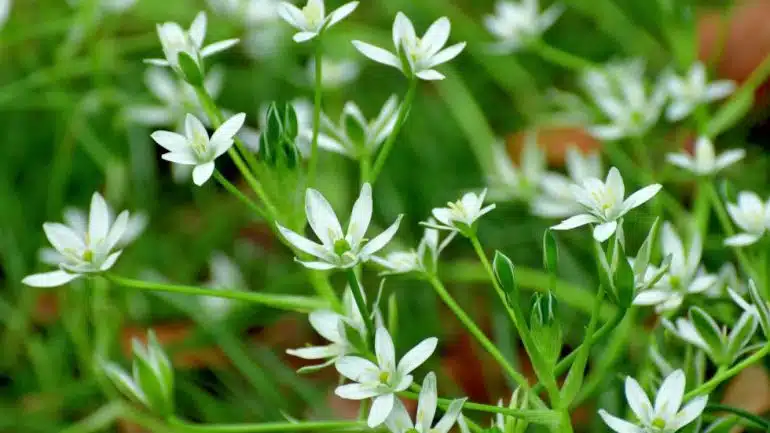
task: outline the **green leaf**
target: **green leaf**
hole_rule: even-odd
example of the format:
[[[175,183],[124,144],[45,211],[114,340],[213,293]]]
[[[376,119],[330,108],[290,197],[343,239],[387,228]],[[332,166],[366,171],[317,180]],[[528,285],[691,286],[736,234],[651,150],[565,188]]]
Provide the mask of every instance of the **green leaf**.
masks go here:
[[[634,263],[633,271],[635,275],[641,275],[645,272],[649,265],[651,257],[652,249],[655,243],[657,237],[660,218],[657,216],[648,234],[643,243],[640,247],[636,256]]]
[[[613,303],[618,304],[618,300],[615,293],[613,272],[607,260],[606,255],[600,243],[594,242],[594,247],[593,251],[595,260],[597,265],[597,271],[601,285],[606,288],[605,292],[610,298]]]
[[[543,238],[543,261],[545,269],[551,274],[554,275],[558,272],[558,246],[554,237],[551,229],[546,229]]]
[[[734,126],[741,120],[742,120],[752,107],[754,102],[754,92],[749,89],[741,89],[732,96],[714,115],[711,119],[706,128],[706,135],[710,138],[715,137]]]
[[[728,338],[726,353],[726,362],[731,363],[736,360],[742,350],[749,342],[754,335],[758,326],[758,322],[755,316],[748,312],[744,312],[738,321],[734,326]]]
[[[625,254],[624,248],[619,243],[617,247],[619,258],[614,276],[614,284],[618,305],[623,308],[628,308],[631,304],[635,295],[635,279],[634,272]]]
[[[766,339],[770,339],[770,306],[760,294],[753,280],[749,280],[749,295],[756,309],[759,316],[759,321]]]
[[[295,108],[292,103],[286,103],[284,108],[283,125],[283,135],[292,139],[296,138],[298,134],[298,120]]]
[[[180,70],[185,81],[194,87],[201,88],[204,84],[204,75],[199,64],[186,52],[180,51],[177,58]]]
[[[710,315],[700,308],[695,306],[690,308],[689,313],[690,320],[700,336],[703,338],[711,350],[715,362],[720,363],[725,362],[724,356],[726,345],[724,337],[720,330],[718,325]]]

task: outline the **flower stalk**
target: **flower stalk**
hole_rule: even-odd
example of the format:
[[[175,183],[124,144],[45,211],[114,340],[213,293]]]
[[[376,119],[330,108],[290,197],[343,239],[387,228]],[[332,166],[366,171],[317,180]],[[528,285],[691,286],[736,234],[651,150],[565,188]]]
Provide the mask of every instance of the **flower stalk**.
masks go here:
[[[409,78],[409,86],[399,111],[395,126],[390,135],[383,145],[375,160],[373,167],[367,181],[374,183],[379,175],[395,143],[395,141],[404,123],[413,103],[418,81],[416,77]]]

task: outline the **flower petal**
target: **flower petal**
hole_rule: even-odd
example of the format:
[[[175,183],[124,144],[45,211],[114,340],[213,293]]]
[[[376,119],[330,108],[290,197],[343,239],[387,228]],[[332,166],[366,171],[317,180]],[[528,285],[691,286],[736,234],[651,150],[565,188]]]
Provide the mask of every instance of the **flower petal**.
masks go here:
[[[342,318],[340,315],[332,311],[326,310],[319,310],[309,313],[309,321],[311,325],[317,333],[327,340],[332,342],[341,344],[345,343],[344,337],[340,332],[340,326]]]
[[[686,378],[684,373],[680,368],[666,377],[657,392],[654,409],[656,416],[660,417],[665,420],[669,420],[673,418],[679,410],[684,395]]]
[[[460,399],[456,399],[451,401],[444,415],[436,425],[432,431],[439,433],[448,433],[460,416],[461,415],[462,407],[467,399],[465,397]]]
[[[431,68],[436,66],[447,62],[453,59],[461,53],[466,46],[466,42],[462,42],[453,45],[439,52],[435,55],[430,58],[428,63],[426,66],[427,68]]]
[[[210,44],[203,48],[200,52],[200,57],[205,58],[226,50],[230,48],[239,43],[240,39],[236,38],[229,39],[220,41]]]
[[[355,382],[367,382],[373,378],[376,380],[380,369],[377,365],[367,359],[355,356],[344,356],[335,363],[335,367],[341,375]]]
[[[708,401],[708,396],[698,396],[685,405],[683,409],[675,415],[672,425],[670,426],[673,431],[679,430],[680,429],[693,421],[702,414]]]
[[[431,428],[436,411],[437,404],[438,402],[436,376],[434,372],[429,372],[425,377],[419,394],[417,410],[415,419],[418,426],[418,430],[424,432],[429,432]]]
[[[162,159],[176,164],[187,165],[198,165],[198,159],[190,148],[186,148],[178,152],[170,152],[166,153],[161,156]]]
[[[395,398],[394,393],[389,393],[375,397],[372,404],[368,418],[367,423],[370,428],[376,427],[384,423],[393,410]]]
[[[335,394],[341,398],[355,400],[361,400],[373,397],[380,394],[373,388],[357,383],[349,384],[340,386],[335,389]]]
[[[422,46],[428,56],[432,56],[439,52],[439,51],[446,43],[449,37],[451,29],[451,23],[447,17],[441,17],[434,22],[426,31],[422,38],[421,37]]]
[[[190,27],[188,32],[190,37],[194,43],[196,47],[200,48],[202,45],[205,38],[207,23],[207,17],[204,11],[200,11],[196,16]]]
[[[589,224],[599,222],[598,218],[592,215],[588,214],[581,214],[569,218],[556,225],[551,227],[552,230],[569,230]]]
[[[100,271],[106,271],[113,267],[117,260],[120,256],[122,254],[122,250],[113,253],[109,255],[105,261],[103,262],[99,268]]]
[[[396,55],[388,51],[381,48],[359,40],[355,40],[351,42],[359,52],[373,61],[397,68],[397,69],[402,70],[401,63]]]
[[[654,184],[643,188],[637,191],[627,198],[623,203],[623,214],[643,204],[651,199],[662,189],[662,185],[658,184]]]
[[[108,206],[103,197],[96,191],[92,196],[89,213],[88,231],[90,243],[102,242],[106,237],[109,229],[110,221],[110,211]]]
[[[600,242],[604,242],[612,236],[616,232],[618,225],[617,221],[612,221],[603,223],[596,226],[593,231],[593,236],[596,241]]]
[[[344,238],[339,221],[331,206],[324,196],[318,191],[309,187],[306,192],[305,206],[305,210],[308,222],[312,229],[326,248],[333,248],[336,241]]]
[[[370,183],[364,183],[361,189],[359,196],[354,205],[351,214],[346,238],[351,247],[355,250],[360,244],[369,226],[372,215],[372,189]]]
[[[375,336],[375,349],[377,361],[380,368],[381,369],[389,371],[395,371],[396,367],[395,357],[396,357],[394,344],[390,335],[386,328],[382,327],[377,329]]]
[[[151,134],[151,138],[160,146],[171,152],[179,152],[189,147],[187,138],[180,134],[174,132],[159,130],[161,131],[156,131]]]
[[[301,43],[306,42],[318,36],[318,33],[313,31],[302,31],[304,32],[300,32],[296,33],[293,37],[293,40],[298,43]]]
[[[637,381],[630,376],[625,379],[625,394],[630,408],[643,424],[650,424],[654,418],[654,415],[652,405],[648,397]]]
[[[34,274],[25,277],[22,281],[23,284],[33,287],[55,287],[63,285],[81,276],[77,274],[71,274],[61,270],[56,270],[56,271]]]
[[[284,238],[288,242],[293,246],[303,252],[325,260],[329,258],[330,253],[322,246],[276,223],[279,232]]]
[[[233,138],[243,126],[246,117],[245,113],[239,113],[234,115],[221,124],[219,128],[213,133],[210,139],[210,142],[225,141],[233,140]]]
[[[330,13],[327,28],[332,26],[346,17],[352,13],[357,7],[359,3],[358,1],[352,1],[341,6],[335,10]]]
[[[746,233],[742,233],[729,237],[724,241],[725,245],[739,247],[743,246],[747,246],[756,243],[760,239],[761,235],[755,234]]]
[[[308,28],[307,21],[302,11],[297,7],[289,2],[283,1],[278,5],[277,10],[279,16],[290,25],[298,29],[303,30]]]
[[[287,354],[301,358],[310,360],[323,359],[335,357],[341,354],[341,347],[337,344],[329,344],[331,345],[307,347],[292,349],[286,349]]]
[[[398,229],[403,216],[404,215],[399,215],[395,222],[383,232],[372,239],[361,249],[360,254],[363,260],[368,260],[368,257],[380,250],[388,244],[395,235]]]
[[[407,375],[417,368],[422,364],[432,355],[436,348],[438,343],[438,339],[434,337],[430,337],[421,342],[405,354],[399,362],[397,369],[401,375]]]
[[[607,425],[613,430],[618,433],[644,433],[643,429],[620,418],[613,416],[602,409],[598,411],[600,416]]]
[[[432,69],[423,70],[416,73],[415,75],[422,80],[431,81],[444,80],[445,76],[437,71]]]
[[[62,253],[69,251],[73,251],[79,255],[86,247],[82,238],[74,231],[70,228],[60,223],[43,223],[43,229],[46,236],[53,247],[58,251]]]
[[[193,171],[192,175],[194,183],[198,186],[202,185],[211,177],[213,173],[215,168],[215,163],[212,161],[211,161],[198,165],[196,165]]]

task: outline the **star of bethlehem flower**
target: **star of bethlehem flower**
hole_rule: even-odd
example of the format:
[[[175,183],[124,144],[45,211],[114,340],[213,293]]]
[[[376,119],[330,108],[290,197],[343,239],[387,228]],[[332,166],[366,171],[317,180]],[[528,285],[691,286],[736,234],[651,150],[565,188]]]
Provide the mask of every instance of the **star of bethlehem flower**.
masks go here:
[[[424,235],[419,244],[416,250],[400,251],[392,252],[383,257],[372,256],[372,261],[386,268],[385,275],[392,274],[404,274],[414,272],[426,274],[434,274],[437,268],[439,255],[454,238],[457,233],[453,230],[443,241],[439,242],[439,231],[429,227],[424,230]],[[429,219],[428,224],[435,224],[434,219]]]
[[[436,374],[430,371],[425,377],[419,394],[417,410],[414,423],[402,402],[396,399],[394,408],[385,422],[388,429],[391,433],[448,433],[457,421],[461,414],[462,406],[467,399],[455,399],[451,401],[444,415],[435,426],[432,426],[437,409],[438,400]]]
[[[664,257],[670,256],[671,260],[668,270],[653,287],[638,294],[633,301],[634,305],[655,306],[657,313],[676,310],[682,303],[686,295],[702,293],[708,290],[719,282],[718,276],[706,273],[701,266],[702,244],[701,236],[697,232],[693,234],[689,248],[685,250],[682,239],[671,224],[667,222],[663,225],[661,237],[661,249]],[[656,268],[652,267],[650,271],[654,272]]]
[[[744,191],[738,194],[738,199],[736,204],[730,203],[726,205],[728,213],[733,221],[743,232],[730,237],[725,240],[725,244],[731,246],[747,246],[756,243],[765,233],[770,227],[770,199],[765,203],[762,202],[757,194],[752,192]]]
[[[746,347],[754,335],[758,326],[758,317],[746,310],[734,325],[729,333],[726,326],[720,327],[710,315],[701,309],[694,307],[690,311],[690,318],[677,318],[674,324],[667,319],[663,319],[663,326],[680,339],[704,351],[717,365],[726,366],[730,365],[743,354]],[[698,315],[699,322],[695,321],[694,315]]]
[[[522,0],[518,1],[498,1],[495,6],[495,14],[484,16],[484,24],[487,29],[498,41],[491,47],[494,53],[509,54],[527,45],[530,41],[540,38],[543,33],[550,28],[563,12],[565,7],[556,3],[541,13],[538,0]]]
[[[500,200],[517,199],[528,201],[537,194],[537,190],[546,171],[546,155],[542,148],[538,145],[536,132],[530,131],[525,136],[523,148],[520,155],[520,165],[515,165],[509,156],[507,146],[501,142],[493,146],[495,164],[492,171],[487,176],[487,183],[489,187],[489,195],[492,200]]]
[[[35,287],[54,287],[62,285],[85,275],[103,272],[108,270],[113,266],[123,250],[114,250],[123,237],[128,226],[129,215],[127,211],[122,211],[112,223],[108,206],[100,194],[94,193],[91,202],[87,231],[81,231],[82,227],[72,227],[59,223],[43,223],[43,229],[50,243],[60,256],[61,260],[57,265],[59,269],[54,271],[30,275],[23,279],[21,283]]]
[[[759,292],[756,285],[753,280],[749,280],[747,293],[748,292],[751,303],[746,301],[736,292],[728,287],[728,294],[733,300],[744,312],[753,316],[759,323],[765,338],[770,338],[770,303],[766,301]]]
[[[449,37],[451,26],[449,19],[445,17],[441,17],[432,24],[421,38],[417,37],[413,24],[402,12],[398,12],[393,25],[392,36],[395,49],[394,53],[362,41],[354,40],[353,43],[357,50],[372,60],[398,69],[408,77],[416,77],[423,80],[440,80],[446,77],[432,68],[449,61],[456,57],[465,48],[466,42],[457,43],[442,50]]]
[[[217,251],[212,254],[209,260],[209,269],[210,275],[209,280],[204,286],[213,290],[228,290],[233,291],[242,290],[246,290],[247,286],[238,265],[229,257],[223,253]],[[230,299],[211,296],[200,296],[198,299],[201,306],[208,316],[218,319],[224,318],[232,309],[237,304]]]
[[[734,82],[729,80],[720,80],[708,84],[706,68],[702,62],[695,62],[685,77],[681,77],[673,73],[668,74],[664,79],[671,101],[666,110],[666,118],[670,121],[679,121],[691,114],[698,106],[722,99],[730,95],[735,90],[736,86]]]
[[[359,1],[354,1],[347,3],[326,15],[324,0],[308,0],[306,6],[301,9],[288,2],[282,2],[279,7],[278,12],[281,18],[293,27],[300,31],[293,36],[295,42],[302,43],[318,37],[325,30],[339,22],[353,12],[357,8]]]
[[[469,236],[475,228],[475,224],[478,219],[495,208],[495,204],[483,206],[487,190],[485,189],[479,194],[469,192],[463,195],[461,199],[455,202],[448,202],[447,207],[433,208],[432,214],[436,221],[435,223],[430,221],[424,222],[423,225],[440,230],[458,231],[464,235]]]
[[[713,142],[707,137],[698,137],[695,145],[694,156],[684,152],[678,153],[670,153],[666,155],[667,161],[672,164],[685,169],[697,175],[704,176],[712,175],[739,161],[745,157],[745,149],[734,149],[726,151],[717,156],[715,153]]]
[[[659,83],[650,91],[644,76],[644,62],[639,59],[620,63],[613,63],[600,70],[596,69],[586,71],[582,78],[582,83],[585,90],[608,121],[608,123],[591,126],[587,131],[594,137],[601,140],[616,140],[627,137],[636,137],[640,136],[650,129],[658,120],[667,97],[667,93],[665,87]]]
[[[540,190],[531,203],[531,209],[534,215],[549,218],[564,218],[578,214],[582,211],[582,206],[575,201],[570,191],[570,186],[574,184],[581,184],[589,178],[601,178],[604,174],[600,154],[596,152],[584,153],[575,146],[569,146],[566,152],[566,162],[567,176],[554,172],[545,172],[540,179]]]
[[[162,159],[178,164],[195,166],[192,174],[194,183],[199,186],[203,185],[213,174],[215,167],[215,159],[230,149],[234,143],[234,137],[241,128],[245,120],[245,113],[239,113],[225,121],[210,137],[202,122],[193,115],[188,114],[185,121],[185,130],[184,135],[175,132],[165,131],[155,131],[151,136],[156,143],[167,150],[168,152],[162,155]]]
[[[347,399],[358,400],[373,398],[368,420],[368,425],[373,428],[383,423],[393,411],[396,399],[395,393],[403,391],[409,387],[413,381],[411,373],[428,359],[435,351],[438,341],[435,337],[425,339],[405,354],[397,364],[395,350],[391,336],[385,328],[379,327],[375,334],[375,341],[376,363],[364,358],[352,356],[346,356],[339,359],[335,365],[338,373],[356,383],[342,385],[336,388],[335,392],[339,397]]]
[[[614,416],[602,409],[598,413],[609,427],[617,433],[674,433],[698,418],[704,410],[708,400],[708,396],[699,396],[694,398],[682,408],[682,404],[685,392],[685,373],[681,370],[676,370],[665,378],[657,392],[654,406],[638,382],[631,377],[627,377],[625,383],[625,393],[629,406],[638,419],[636,424]]]
[[[618,170],[612,166],[604,183],[599,178],[590,178],[583,181],[582,185],[571,185],[570,189],[575,201],[583,207],[584,213],[571,217],[552,227],[553,230],[570,230],[588,224],[597,224],[593,230],[593,236],[596,241],[603,242],[614,234],[618,226],[618,222],[626,213],[652,199],[662,189],[660,184],[649,185],[635,192],[625,199],[625,192],[623,180]]]
[[[372,255],[387,245],[393,237],[398,229],[402,215],[385,231],[370,240],[364,238],[372,217],[372,192],[370,183],[365,183],[362,187],[360,194],[353,207],[348,226],[347,234],[343,233],[340,223],[330,204],[319,191],[308,187],[306,192],[305,207],[307,219],[311,228],[321,242],[320,244],[308,239],[277,223],[278,230],[286,241],[301,251],[321,260],[310,262],[296,259],[306,267],[319,270],[340,269],[346,269],[354,266],[359,263],[368,261]]]
[[[337,60],[327,57],[322,57],[321,64],[322,69],[321,84],[324,89],[337,89],[356,80],[359,77],[360,69],[358,62],[351,60]],[[306,70],[307,80],[311,86],[315,86],[315,78],[316,59],[312,58],[308,61]]]
[[[398,99],[396,95],[392,95],[385,103],[376,117],[368,121],[355,102],[349,101],[344,106],[339,122],[335,124],[324,113],[321,117],[323,132],[319,138],[319,146],[327,150],[347,156],[354,159],[372,156],[392,132],[395,126],[399,109]]]
[[[170,67],[180,72],[179,55],[183,53],[189,56],[197,65],[199,69],[203,69],[203,59],[228,49],[238,43],[240,39],[229,39],[220,41],[203,46],[206,34],[207,18],[206,13],[201,11],[196,16],[188,30],[183,29],[177,22],[166,22],[157,26],[158,33],[165,59],[145,59],[146,62],[157,66]]]
[[[312,371],[326,367],[334,363],[343,356],[353,354],[359,351],[360,344],[366,337],[366,327],[363,316],[357,306],[350,287],[347,287],[343,295],[343,314],[328,310],[318,310],[310,313],[309,320],[315,331],[330,343],[323,346],[314,346],[287,350],[288,354],[309,360],[326,360],[323,363],[308,367],[304,367],[299,371]],[[375,305],[373,316],[378,326],[382,326],[382,319]],[[362,290],[362,296],[366,296]]]

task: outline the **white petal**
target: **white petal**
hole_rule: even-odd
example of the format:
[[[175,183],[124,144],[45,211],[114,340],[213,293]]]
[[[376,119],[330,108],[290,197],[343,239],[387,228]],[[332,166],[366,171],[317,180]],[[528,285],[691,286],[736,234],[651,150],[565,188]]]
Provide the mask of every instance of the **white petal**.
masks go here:
[[[297,29],[304,30],[308,27],[306,19],[302,11],[291,3],[284,1],[278,5],[277,11],[280,17],[289,24]]]
[[[345,343],[344,339],[340,332],[341,316],[334,312],[327,310],[317,310],[319,311],[314,311],[309,314],[309,321],[311,325],[317,333],[327,340],[336,343]]]
[[[354,40],[352,43],[359,52],[370,59],[380,63],[394,67],[401,70],[401,63],[397,56],[390,52],[381,48],[362,41]]]
[[[367,230],[371,220],[372,214],[372,191],[370,183],[364,183],[358,198],[353,207],[348,227],[347,240],[354,250],[361,242]]]
[[[463,42],[461,43],[455,44],[441,51],[435,55],[431,57],[426,67],[431,68],[449,61],[453,59],[461,53],[465,47],[467,43]]]
[[[156,66],[163,67],[169,67],[170,63],[165,59],[158,59],[153,58],[149,59],[144,59],[143,61],[144,63]]]
[[[685,389],[685,373],[681,370],[676,370],[665,378],[658,391],[656,396],[654,409],[656,416],[663,418],[665,420],[671,420],[678,411],[681,405]]]
[[[425,377],[419,395],[416,417],[415,418],[418,425],[418,430],[424,432],[429,432],[435,416],[437,404],[437,386],[435,373],[429,372]]]
[[[353,381],[360,382],[365,382],[373,377],[376,378],[380,370],[374,363],[364,358],[353,356],[346,356],[341,358],[335,363],[335,367],[341,375]]]
[[[403,356],[398,365],[398,370],[400,374],[405,375],[410,373],[422,364],[432,355],[436,348],[439,340],[433,336],[422,341]]]
[[[200,56],[203,58],[211,56],[218,53],[226,50],[237,44],[241,40],[234,38],[220,41],[210,44],[203,48],[200,52]]]
[[[71,274],[61,270],[56,271],[54,271],[43,273],[33,274],[26,277],[22,280],[23,284],[33,287],[55,287],[63,285],[81,276],[77,274]]]
[[[212,161],[203,164],[197,165],[195,167],[192,174],[193,180],[196,185],[199,186],[203,185],[212,175],[214,171],[215,167],[215,163]]]
[[[627,377],[625,381],[625,393],[629,406],[637,417],[641,420],[643,424],[650,424],[654,417],[652,405],[648,397],[637,381],[631,377]]]
[[[597,412],[608,426],[613,430],[618,433],[644,433],[643,429],[620,418],[613,416],[602,409]]]
[[[340,355],[340,346],[336,344],[329,344],[331,345],[321,346],[307,347],[295,349],[287,349],[287,353],[290,355],[305,359],[311,360],[331,358]]]
[[[623,203],[623,214],[643,204],[651,199],[661,190],[662,186],[659,184],[654,184],[643,188],[637,191],[627,198]]]
[[[693,111],[694,107],[692,103],[688,101],[681,100],[677,100],[672,102],[669,106],[666,111],[666,118],[672,122],[676,122],[683,119]]]
[[[423,80],[432,81],[442,80],[446,77],[437,71],[432,69],[423,70],[416,73],[417,77]]]
[[[189,146],[187,138],[180,134],[167,131],[156,131],[151,134],[151,138],[159,145],[171,152],[179,152],[188,148]]]
[[[441,17],[434,22],[426,31],[421,40],[423,48],[428,55],[431,56],[437,53],[446,43],[449,37],[451,29],[451,23],[447,17]]]
[[[687,288],[687,293],[701,293],[707,290],[719,282],[719,278],[715,275],[702,275],[697,277]]]
[[[373,388],[358,383],[354,383],[340,386],[335,389],[335,394],[342,398],[354,400],[361,400],[373,397],[380,394]]]
[[[330,248],[332,248],[337,240],[344,238],[339,221],[331,206],[324,196],[318,191],[309,187],[306,192],[305,206],[305,210],[309,225],[324,245]]]
[[[456,399],[451,402],[444,415],[434,428],[434,431],[438,433],[448,433],[453,426],[457,420],[461,415],[462,407],[467,399],[463,398],[461,399]]]
[[[618,226],[617,221],[610,221],[596,226],[593,231],[593,236],[596,241],[600,242],[604,242],[612,236],[616,231]]]
[[[389,431],[393,433],[403,433],[415,427],[410,416],[403,404],[400,400],[396,399],[394,407],[390,415],[385,422]],[[424,432],[428,432],[428,430],[423,430]]]
[[[319,258],[324,259],[329,258],[330,253],[322,246],[284,227],[277,223],[276,225],[280,233],[285,239],[289,243],[301,251]]]
[[[332,263],[327,262],[313,261],[307,261],[295,260],[300,264],[309,269],[317,270],[322,271],[328,270],[336,268],[342,268],[342,267]],[[349,267],[353,266],[357,263],[352,263]]]
[[[690,171],[695,171],[695,167],[692,159],[689,155],[681,153],[668,153],[666,156],[666,161],[672,164]]]
[[[581,214],[569,218],[556,225],[551,227],[552,230],[569,230],[589,224],[599,222],[599,221],[595,216],[587,214]]]
[[[368,418],[367,423],[370,428],[376,427],[382,424],[390,414],[393,409],[395,397],[393,393],[388,393],[390,394],[381,395],[374,398]]]
[[[110,219],[110,211],[103,197],[96,191],[92,196],[89,214],[88,232],[90,238],[90,242],[94,243],[103,241],[106,237],[109,229]]]
[[[708,396],[698,396],[685,405],[683,409],[675,415],[672,425],[670,426],[672,430],[676,431],[693,421],[702,414],[703,410],[704,410],[708,400]]]
[[[105,261],[102,264],[99,269],[101,271],[106,271],[113,267],[117,260],[120,256],[122,253],[122,249],[121,251],[117,251],[109,255]]]
[[[732,149],[724,152],[718,156],[715,165],[718,171],[719,170],[723,169],[743,159],[746,153],[744,149]]]
[[[190,27],[189,32],[190,37],[198,48],[201,47],[205,38],[207,23],[207,18],[205,12],[201,11],[196,16]]]
[[[670,297],[670,292],[663,290],[653,289],[649,289],[651,290],[642,291],[634,298],[633,303],[635,305],[656,305],[664,301]]]
[[[44,223],[43,228],[46,236],[53,247],[60,252],[64,253],[69,250],[73,250],[79,254],[86,248],[82,238],[70,228],[60,223]]]
[[[375,336],[375,349],[377,361],[381,369],[385,369],[389,371],[394,371],[396,367],[395,354],[395,349],[394,344],[390,335],[386,328],[382,327],[377,329]]]
[[[707,88],[704,96],[708,101],[712,101],[722,99],[730,95],[735,90],[736,86],[734,82],[726,80],[722,80],[710,84]]]
[[[368,242],[366,244],[361,250],[360,254],[363,259],[366,260],[372,255],[386,246],[396,234],[403,216],[404,215],[399,215],[397,219],[390,227]]]
[[[612,141],[617,140],[624,137],[628,135],[628,131],[623,127],[624,126],[611,124],[612,125],[595,125],[588,128],[588,131],[591,136],[597,139],[605,141]]]
[[[332,26],[352,13],[357,7],[359,3],[358,1],[353,1],[343,5],[330,13],[330,17],[327,26],[327,28]]]
[[[101,249],[106,252],[112,250],[124,236],[128,227],[129,217],[130,216],[128,211],[123,211],[118,216],[110,228],[108,233],[102,242]]]
[[[245,113],[238,113],[225,121],[212,135],[210,139],[211,143],[218,141],[227,141],[232,139],[242,127],[246,117]]]
[[[743,246],[747,246],[756,243],[760,239],[761,235],[746,233],[742,233],[727,238],[724,243],[725,245],[739,247]]]
[[[298,43],[301,43],[306,42],[318,36],[318,33],[313,31],[303,31],[305,32],[300,32],[296,33],[293,37],[293,40]]]
[[[172,152],[166,153],[161,156],[162,159],[173,163],[184,165],[198,165],[198,159],[191,149],[187,148],[179,152]]]

